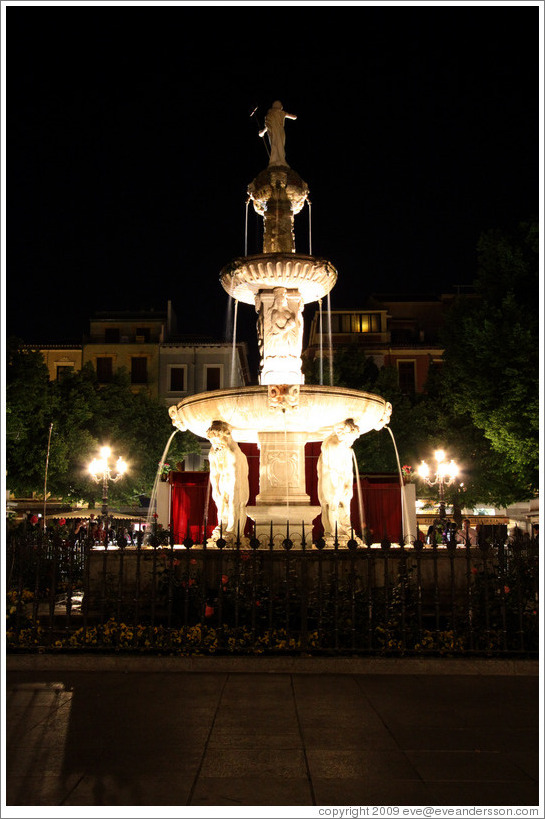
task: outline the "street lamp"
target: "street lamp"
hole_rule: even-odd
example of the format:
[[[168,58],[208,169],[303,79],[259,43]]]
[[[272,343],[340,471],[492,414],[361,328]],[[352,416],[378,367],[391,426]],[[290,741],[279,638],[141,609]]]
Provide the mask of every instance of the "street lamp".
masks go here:
[[[100,458],[94,458],[89,467],[89,472],[93,479],[98,484],[102,479],[102,515],[104,522],[105,530],[107,530],[108,524],[108,485],[109,481],[115,483],[121,479],[129,467],[120,455],[114,467],[110,467],[109,459],[112,453],[110,446],[103,446],[100,450]]]
[[[430,486],[438,485],[440,506],[439,511],[440,520],[444,521],[446,517],[445,511],[444,494],[444,489],[452,484],[458,476],[459,468],[454,460],[447,461],[444,450],[435,450],[436,467],[435,472],[432,476],[430,466],[423,460],[417,470],[418,476]]]

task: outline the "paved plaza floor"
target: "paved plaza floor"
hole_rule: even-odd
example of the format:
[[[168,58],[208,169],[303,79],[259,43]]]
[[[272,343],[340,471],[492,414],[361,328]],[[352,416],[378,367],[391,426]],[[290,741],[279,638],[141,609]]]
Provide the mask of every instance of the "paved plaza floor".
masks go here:
[[[7,806],[266,806],[468,805],[537,806],[539,757],[539,678],[536,674],[318,673],[186,672],[152,671],[148,662],[144,671],[102,670],[8,670],[6,674],[6,795]]]

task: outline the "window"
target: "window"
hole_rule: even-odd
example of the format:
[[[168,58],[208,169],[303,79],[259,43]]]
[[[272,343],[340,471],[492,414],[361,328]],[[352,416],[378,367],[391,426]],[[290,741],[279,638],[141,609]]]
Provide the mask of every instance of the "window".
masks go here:
[[[144,357],[131,357],[131,384],[147,384],[147,359]]]
[[[150,328],[136,328],[136,341],[150,342]]]
[[[375,333],[380,332],[381,327],[380,322],[380,315],[376,313],[347,313],[345,314],[333,314],[331,317],[331,329],[332,333]],[[327,318],[324,327],[327,330]]]
[[[169,389],[170,392],[181,392],[185,391],[185,366],[176,366],[170,366]]]
[[[217,366],[206,366],[206,390],[216,390],[221,388],[221,368]]]
[[[113,375],[113,361],[112,357],[97,357],[96,364],[97,380],[101,383],[108,383],[112,381]]]
[[[119,328],[106,328],[105,330],[104,339],[106,343],[119,343],[120,339],[120,333]]]
[[[56,365],[56,377],[57,381],[62,381],[67,375],[72,374],[74,370],[73,365]]]
[[[407,394],[414,394],[415,390],[415,361],[398,361],[397,367],[398,365],[399,386],[402,393]]]

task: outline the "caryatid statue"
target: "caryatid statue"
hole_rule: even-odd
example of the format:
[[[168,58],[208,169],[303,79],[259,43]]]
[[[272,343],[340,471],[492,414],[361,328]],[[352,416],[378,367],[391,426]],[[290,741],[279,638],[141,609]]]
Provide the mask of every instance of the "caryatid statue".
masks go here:
[[[302,313],[305,302],[299,292],[281,286],[268,290],[260,290],[255,299],[255,305],[258,316],[257,328],[260,357],[260,384],[295,384],[302,383],[301,363],[301,354],[303,339],[303,324]]]
[[[222,421],[214,421],[206,434],[212,445],[209,455],[210,471],[210,480],[212,496],[217,508],[218,523],[212,534],[212,539],[217,540],[221,535],[227,540],[233,540],[243,536],[247,516],[246,511],[249,495],[248,463],[246,457],[232,437],[229,425]]]
[[[280,165],[287,166],[285,154],[285,136],[284,123],[286,118],[293,120],[297,119],[296,115],[290,114],[284,111],[281,101],[275,101],[265,116],[265,127],[258,133],[262,137],[268,133],[271,148],[270,152],[269,165]]]
[[[334,432],[324,439],[317,465],[318,477],[318,497],[321,506],[325,540],[330,540],[337,534],[339,541],[345,541],[351,538],[350,504],[352,499],[354,478],[352,445],[360,434],[359,428],[351,418],[335,426]]]

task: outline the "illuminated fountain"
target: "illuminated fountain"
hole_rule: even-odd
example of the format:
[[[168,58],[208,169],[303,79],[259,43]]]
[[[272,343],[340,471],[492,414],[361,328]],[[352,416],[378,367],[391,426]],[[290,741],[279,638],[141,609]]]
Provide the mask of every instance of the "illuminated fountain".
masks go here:
[[[259,386],[219,390],[191,396],[168,409],[174,426],[211,440],[211,488],[218,510],[218,526],[211,539],[222,537],[231,544],[243,533],[247,514],[255,523],[256,537],[269,537],[271,530],[276,544],[280,546],[288,531],[296,546],[311,532],[312,522],[321,512],[326,544],[331,546],[336,536],[342,546],[352,537],[350,511],[353,482],[353,441],[363,433],[383,428],[389,421],[392,406],[380,396],[340,387],[305,385],[302,371],[303,307],[328,295],[338,279],[335,267],[327,260],[295,251],[294,218],[308,201],[308,186],[287,164],[284,149],[284,118],[296,119],[275,102],[267,115],[265,129],[271,146],[269,165],[248,185],[248,195],[256,212],[264,218],[263,253],[235,259],[220,272],[221,285],[236,302],[254,305],[257,315],[257,330],[260,359]],[[322,441],[322,451],[318,463],[318,492],[321,506],[312,506],[305,485],[305,443]],[[248,466],[237,442],[256,443],[260,450],[259,491],[254,506],[248,506]]]

